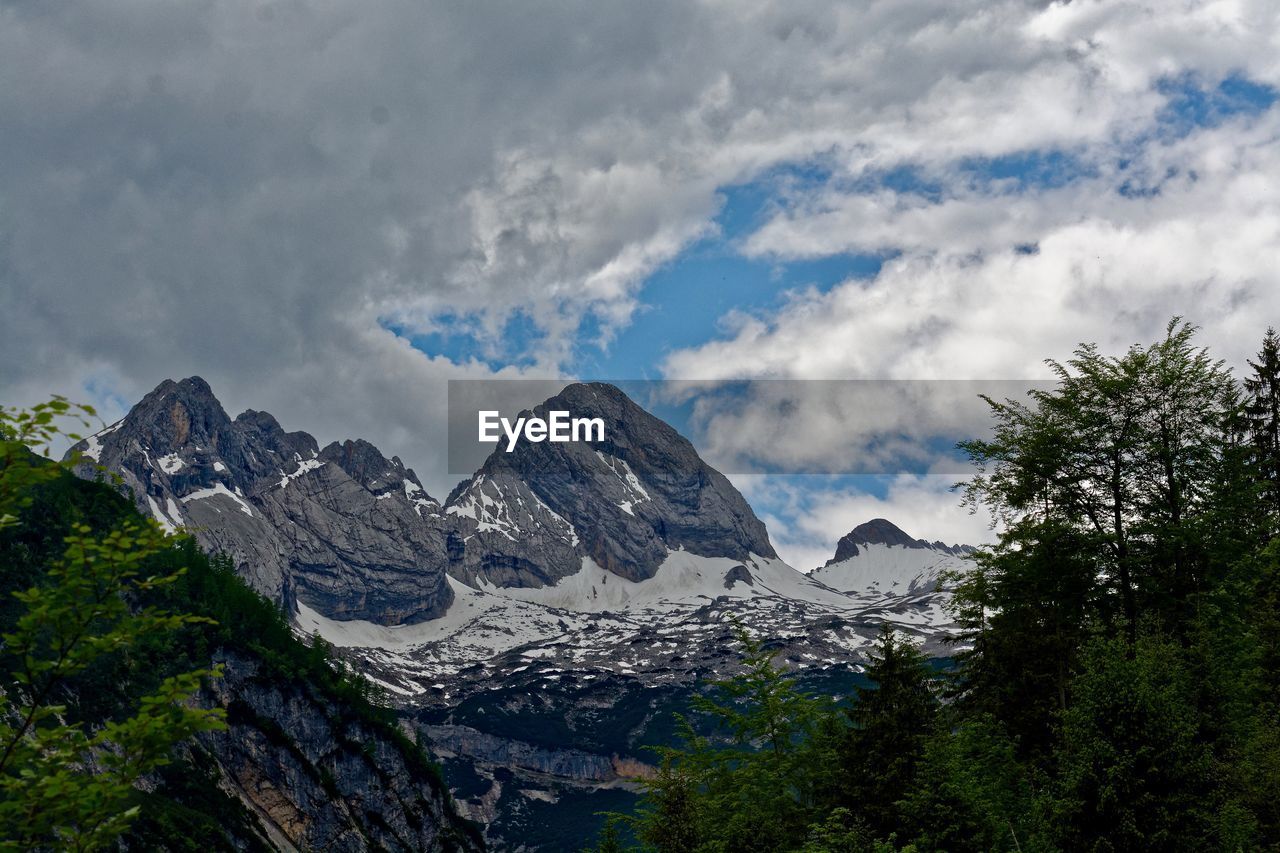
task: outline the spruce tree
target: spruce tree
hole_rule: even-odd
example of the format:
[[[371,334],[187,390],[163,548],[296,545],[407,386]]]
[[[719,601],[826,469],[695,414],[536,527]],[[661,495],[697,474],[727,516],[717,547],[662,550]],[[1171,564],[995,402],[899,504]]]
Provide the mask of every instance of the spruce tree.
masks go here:
[[[844,803],[880,838],[903,830],[899,804],[912,788],[937,716],[939,703],[935,691],[935,678],[927,660],[915,645],[900,637],[886,624],[882,628],[865,673],[874,686],[858,689],[855,705],[848,711],[852,726],[841,763],[846,775]]]
[[[773,663],[774,652],[739,626],[735,631],[743,650],[742,669],[732,677],[712,683],[709,693],[694,698],[695,719],[679,718],[685,744],[680,748],[659,748],[662,763],[655,777],[643,781],[646,791],[640,813],[629,821],[638,840],[663,853],[709,849],[728,851],[791,850],[818,816],[814,794],[819,741],[814,736],[819,721],[824,715],[824,703],[800,691],[791,675]],[[714,739],[695,732],[694,723],[714,732]]]
[[[974,568],[958,577],[953,609],[972,646],[956,655],[961,666],[954,683],[958,707],[973,715],[990,714],[1006,728],[1022,758],[1044,757],[1052,750],[1056,717],[1067,707],[1079,653],[1089,633],[1090,615],[1095,614],[1101,586],[1095,561],[1088,556],[1095,545],[1093,538],[1070,525],[1053,520],[1020,520],[999,545],[977,553]]]
[[[1268,328],[1256,360],[1248,361],[1253,373],[1243,381],[1246,397],[1245,410],[1246,422],[1252,446],[1255,471],[1261,486],[1262,497],[1268,519],[1266,530],[1268,536],[1276,535],[1280,521],[1280,337],[1274,328]]]

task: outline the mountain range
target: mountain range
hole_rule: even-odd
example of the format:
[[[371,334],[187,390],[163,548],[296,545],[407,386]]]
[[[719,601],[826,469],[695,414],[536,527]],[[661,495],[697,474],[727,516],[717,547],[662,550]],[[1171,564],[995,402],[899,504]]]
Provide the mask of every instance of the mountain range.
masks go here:
[[[250,410],[231,419],[202,378],[161,383],[120,421],[77,445],[85,478],[112,471],[139,508],[167,528],[188,530],[205,549],[230,555],[246,582],[289,614],[298,633],[322,635],[431,735],[461,810],[484,825],[496,847],[554,847],[575,840],[569,825],[628,793],[628,779],[646,771],[644,745],[662,737],[669,718],[707,676],[733,669],[735,622],[767,640],[779,659],[816,683],[857,677],[859,655],[885,621],[917,638],[931,653],[942,654],[950,626],[945,577],[966,567],[973,548],[915,539],[884,518],[861,523],[842,538],[828,563],[807,575],[779,559],[764,525],[727,478],[706,464],[683,436],[607,383],[572,384],[534,409],[535,416],[560,409],[605,421],[605,440],[591,443],[521,443],[511,453],[499,449],[442,501],[430,496],[411,468],[360,439],[320,446],[307,432],[286,432],[270,414]]]

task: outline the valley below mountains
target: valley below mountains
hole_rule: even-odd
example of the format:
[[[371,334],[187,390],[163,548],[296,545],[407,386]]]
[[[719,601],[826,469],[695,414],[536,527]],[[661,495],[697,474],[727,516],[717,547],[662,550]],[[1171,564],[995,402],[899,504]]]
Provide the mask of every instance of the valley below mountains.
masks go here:
[[[706,464],[679,433],[606,383],[572,384],[533,410],[535,415],[563,409],[605,421],[604,442],[521,444],[509,453],[500,449],[441,501],[429,494],[411,469],[362,440],[320,445],[306,432],[287,432],[270,414],[250,410],[231,419],[203,379],[162,382],[118,422],[73,448],[83,454],[80,476],[119,475],[119,488],[165,528],[190,532],[204,549],[228,555],[249,585],[285,610],[299,634],[321,636],[398,706],[405,721],[427,736],[463,814],[483,825],[488,842],[497,849],[572,849],[595,833],[599,810],[626,809],[654,757],[643,747],[674,741],[674,719],[700,685],[736,666],[735,623],[755,634],[811,688],[838,691],[859,680],[859,660],[884,622],[906,632],[934,656],[950,655],[946,573],[964,571],[973,548],[915,539],[884,518],[860,523],[843,538],[828,563],[807,574],[778,558],[764,525],[726,477]]]

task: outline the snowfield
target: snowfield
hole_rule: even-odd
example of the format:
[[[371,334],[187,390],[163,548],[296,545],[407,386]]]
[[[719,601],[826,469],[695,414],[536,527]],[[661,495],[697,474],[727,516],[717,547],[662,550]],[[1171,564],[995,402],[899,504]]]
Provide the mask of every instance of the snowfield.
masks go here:
[[[319,635],[335,646],[349,650],[396,696],[407,702],[439,700],[493,687],[536,663],[544,667],[543,678],[555,680],[568,671],[582,678],[606,671],[655,683],[689,680],[734,658],[732,627],[735,622],[781,646],[781,654],[798,668],[850,665],[886,621],[931,646],[952,627],[945,608],[947,592],[937,589],[937,570],[964,567],[964,558],[893,546],[870,546],[854,559],[830,566],[822,575],[837,582],[863,584],[843,592],[776,559],[751,555],[746,561],[696,555],[682,549],[671,551],[652,578],[637,582],[612,574],[585,557],[578,571],[547,587],[502,588],[482,583],[476,588],[450,576],[454,602],[441,617],[410,625],[386,626],[364,621],[333,621],[300,601],[294,622],[299,633]]]

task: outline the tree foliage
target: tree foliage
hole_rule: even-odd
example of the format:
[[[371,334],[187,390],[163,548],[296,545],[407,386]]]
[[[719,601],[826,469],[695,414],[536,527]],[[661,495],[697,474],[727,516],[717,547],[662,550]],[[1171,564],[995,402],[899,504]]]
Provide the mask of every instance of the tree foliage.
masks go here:
[[[690,724],[685,749],[668,751],[639,818],[637,838],[644,849],[802,851],[1280,850],[1280,538],[1280,373],[1280,338],[1270,329],[1243,382],[1195,342],[1196,328],[1175,318],[1160,339],[1113,356],[1085,343],[1066,362],[1048,362],[1058,381],[1019,400],[990,400],[991,436],[963,443],[977,472],[963,487],[963,503],[991,514],[997,539],[975,555],[974,567],[952,577],[958,646],[942,691],[918,651],[886,629],[871,653],[866,673],[872,684],[837,702],[807,701],[784,672],[761,668],[758,645],[748,649],[746,673],[731,682],[740,705],[711,715],[737,733],[727,748]],[[808,709],[780,740],[764,736],[777,689],[791,707]],[[781,748],[787,762],[769,757]]]
[[[1248,361],[1253,373],[1242,380],[1246,396],[1245,417],[1251,445],[1255,475],[1261,485],[1261,497],[1272,517],[1280,517],[1280,337],[1272,327],[1268,329],[1255,360]],[[1273,524],[1264,531],[1269,537],[1279,532]]]
[[[75,718],[65,699],[67,685],[107,656],[125,654],[141,643],[206,619],[137,604],[139,598],[178,581],[182,569],[154,575],[146,571],[150,560],[175,545],[153,522],[128,521],[102,535],[79,523],[64,540],[61,553],[28,588],[15,591],[17,619],[1,637],[0,657],[11,674],[0,689],[0,849],[98,849],[115,840],[138,814],[129,803],[137,780],[168,761],[172,746],[196,733],[222,726],[220,711],[192,707],[190,701],[203,679],[217,675],[212,669],[197,669],[167,677],[128,712],[93,728]],[[74,414],[93,415],[57,399],[25,412],[0,411],[0,527],[15,527],[21,511],[31,505],[38,487],[64,474],[63,468],[30,451],[45,448],[60,434],[59,419]]]
[[[781,845],[803,833],[813,815],[815,778],[812,762],[824,743],[815,736],[822,703],[797,690],[793,679],[773,663],[773,652],[739,625],[735,631],[743,651],[742,673],[714,684],[711,693],[695,699],[694,710],[708,721],[720,738],[697,735],[691,720],[681,718],[686,747],[660,749],[661,765],[656,777],[645,782],[649,802],[635,824],[637,836],[658,851],[743,851]]]

